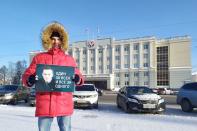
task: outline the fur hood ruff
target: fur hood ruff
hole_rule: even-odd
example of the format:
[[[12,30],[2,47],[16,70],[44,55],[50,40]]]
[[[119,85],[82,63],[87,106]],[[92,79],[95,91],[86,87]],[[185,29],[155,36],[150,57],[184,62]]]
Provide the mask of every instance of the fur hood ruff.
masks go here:
[[[59,33],[61,38],[62,38],[62,44],[61,49],[65,51],[67,51],[68,47],[68,34],[65,30],[63,25],[57,22],[53,22],[51,23],[44,28],[41,34],[42,45],[45,51],[46,49],[47,51],[51,49],[52,47],[52,41],[50,37],[52,33],[53,31],[54,33],[54,31]]]

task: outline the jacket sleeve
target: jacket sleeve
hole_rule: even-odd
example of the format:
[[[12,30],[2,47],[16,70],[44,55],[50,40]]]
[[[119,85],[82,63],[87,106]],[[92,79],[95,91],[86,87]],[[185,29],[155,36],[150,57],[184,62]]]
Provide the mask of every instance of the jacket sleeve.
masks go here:
[[[35,75],[36,73],[36,66],[37,62],[36,61],[36,57],[34,57],[30,65],[25,71],[22,77],[22,81],[23,85],[28,87],[27,81],[30,75]]]
[[[76,74],[80,77],[80,81],[76,84],[79,86],[83,85],[84,83],[84,78],[79,69],[77,68],[75,68],[75,74]]]

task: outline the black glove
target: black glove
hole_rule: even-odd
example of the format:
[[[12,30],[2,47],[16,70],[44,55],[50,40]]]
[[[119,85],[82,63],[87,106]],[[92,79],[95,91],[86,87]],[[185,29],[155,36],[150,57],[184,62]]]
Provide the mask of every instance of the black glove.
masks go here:
[[[35,84],[36,80],[35,79],[35,75],[30,75],[27,81],[27,85],[29,86],[33,86]]]
[[[71,80],[76,83],[75,84],[79,83],[80,79],[79,75],[75,74],[74,78]]]

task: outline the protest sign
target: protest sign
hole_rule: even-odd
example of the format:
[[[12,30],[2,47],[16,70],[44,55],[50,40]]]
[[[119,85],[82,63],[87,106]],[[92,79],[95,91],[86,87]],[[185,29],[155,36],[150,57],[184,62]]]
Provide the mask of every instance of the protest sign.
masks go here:
[[[72,80],[74,76],[74,67],[64,66],[49,65],[41,64],[37,64],[36,73],[36,79],[35,88],[37,92],[73,92],[74,90],[74,83]]]

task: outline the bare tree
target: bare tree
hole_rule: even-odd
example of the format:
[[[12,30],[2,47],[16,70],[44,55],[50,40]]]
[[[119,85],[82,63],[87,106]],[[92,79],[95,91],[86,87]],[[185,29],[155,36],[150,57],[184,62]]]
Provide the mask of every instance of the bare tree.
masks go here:
[[[3,83],[1,84],[6,84],[6,77],[8,70],[6,66],[5,65],[1,67],[0,70],[0,78]]]
[[[15,73],[16,63],[10,62],[9,61],[8,70],[7,76],[8,80],[8,83],[11,84],[12,84],[12,81],[15,75]]]
[[[15,72],[15,76],[13,78],[12,83],[15,84],[21,84],[21,79],[22,75],[25,70],[27,66],[26,65],[27,62],[24,60],[22,61],[18,61],[16,64]]]

